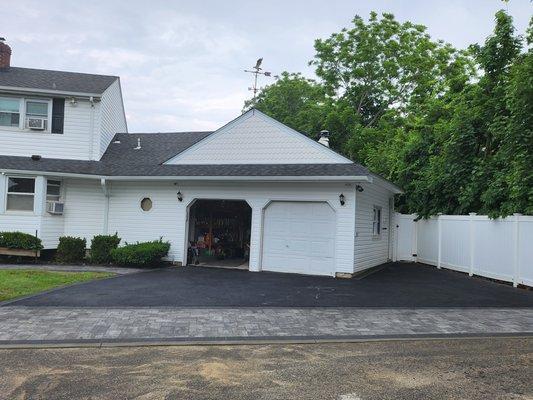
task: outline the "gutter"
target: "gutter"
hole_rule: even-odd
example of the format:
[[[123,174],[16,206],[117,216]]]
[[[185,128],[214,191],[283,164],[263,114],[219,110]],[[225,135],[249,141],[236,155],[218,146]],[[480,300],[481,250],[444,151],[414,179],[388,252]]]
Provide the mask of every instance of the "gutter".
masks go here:
[[[98,179],[106,181],[137,181],[141,180],[182,181],[247,181],[270,182],[299,182],[304,181],[315,182],[319,181],[336,182],[366,182],[371,183],[374,181],[372,177],[366,176],[272,176],[181,176],[177,175],[173,176],[115,176],[69,173],[42,171],[18,170],[0,169],[2,173],[10,174],[33,175],[38,175],[60,177],[65,177],[87,179]]]
[[[0,91],[18,94],[22,93],[43,95],[55,95],[74,96],[78,98],[91,98],[91,97],[99,99],[102,95],[102,93],[91,93],[77,92],[56,90],[46,89],[36,89],[20,87],[6,86],[0,86]]]

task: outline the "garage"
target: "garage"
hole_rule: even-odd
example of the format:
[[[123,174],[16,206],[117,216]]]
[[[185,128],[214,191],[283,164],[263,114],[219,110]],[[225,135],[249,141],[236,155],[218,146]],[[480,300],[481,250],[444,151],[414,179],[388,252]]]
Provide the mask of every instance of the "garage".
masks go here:
[[[273,201],[265,208],[264,221],[262,260],[262,270],[266,271],[335,276],[335,250],[336,216],[335,211],[325,202]]]

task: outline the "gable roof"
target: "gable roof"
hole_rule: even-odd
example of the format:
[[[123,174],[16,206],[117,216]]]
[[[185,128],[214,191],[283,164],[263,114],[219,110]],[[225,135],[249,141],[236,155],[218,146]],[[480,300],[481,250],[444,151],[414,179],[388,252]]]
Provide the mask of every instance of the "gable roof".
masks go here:
[[[11,170],[104,176],[143,177],[279,177],[287,176],[294,177],[337,177],[369,176],[369,171],[361,165],[353,163],[323,164],[300,164],[296,163],[276,164],[235,164],[169,165],[163,163],[170,157],[187,149],[204,139],[210,136],[213,132],[177,132],[175,133],[143,133],[139,134],[123,133],[116,134],[100,161],[70,160],[45,158],[35,161],[30,157],[8,156],[0,156],[0,170]],[[140,139],[141,148],[136,150],[138,139]]]
[[[350,160],[303,134],[285,125],[256,109],[252,108],[219,129],[208,137],[168,160],[164,164],[171,165],[202,165],[214,163],[222,165],[237,164],[290,164],[297,160],[299,164],[334,164],[339,163],[348,164],[353,162]]]
[[[81,73],[14,67],[0,70],[0,88],[27,89],[33,89],[45,92],[63,92],[101,95],[113,82],[120,78],[116,76],[100,75]]]

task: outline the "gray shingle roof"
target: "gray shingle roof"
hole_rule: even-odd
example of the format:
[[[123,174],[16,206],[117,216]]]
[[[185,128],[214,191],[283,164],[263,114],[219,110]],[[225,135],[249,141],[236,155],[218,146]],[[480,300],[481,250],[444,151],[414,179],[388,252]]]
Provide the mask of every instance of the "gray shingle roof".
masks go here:
[[[67,92],[98,94],[102,94],[119,77],[115,76],[100,75],[70,72],[35,69],[15,67],[11,67],[4,70],[0,70],[0,86],[44,90]]]
[[[264,177],[289,176],[366,176],[370,174],[368,170],[359,164],[243,164],[219,165],[162,165],[162,163],[172,157],[208,136],[212,132],[183,132],[179,133],[129,134],[118,134],[114,137],[121,143],[111,143],[100,161],[86,161],[43,158],[38,161],[34,161],[29,157],[7,156],[0,156],[0,169],[82,174],[108,176],[189,176],[193,177],[218,176],[251,176]],[[137,138],[141,138],[141,150],[134,150],[137,144]]]

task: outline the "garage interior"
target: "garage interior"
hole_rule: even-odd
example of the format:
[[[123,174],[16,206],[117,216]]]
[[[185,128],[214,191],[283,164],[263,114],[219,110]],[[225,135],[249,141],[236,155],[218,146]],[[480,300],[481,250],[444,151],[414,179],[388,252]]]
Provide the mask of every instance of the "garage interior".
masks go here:
[[[192,265],[247,269],[249,265],[251,222],[252,209],[244,200],[217,200],[199,199],[194,202],[189,211],[189,240],[187,264]]]

